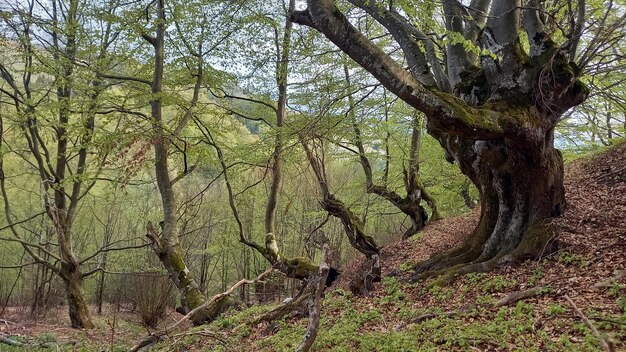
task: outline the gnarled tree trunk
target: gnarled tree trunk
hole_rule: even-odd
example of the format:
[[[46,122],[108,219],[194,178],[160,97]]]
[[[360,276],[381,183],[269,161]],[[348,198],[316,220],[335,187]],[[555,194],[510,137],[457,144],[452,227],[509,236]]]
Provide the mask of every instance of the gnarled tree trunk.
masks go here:
[[[87,304],[84,298],[83,285],[83,276],[77,263],[66,262],[62,262],[59,274],[64,283],[71,324],[72,328],[79,328],[90,329],[94,327],[94,326],[91,320]]]
[[[365,234],[363,222],[348,209],[335,195],[331,193],[325,170],[323,158],[316,154],[304,139],[304,136],[300,136],[301,143],[317,180],[322,197],[320,204],[324,210],[341,221],[351,246],[363,254],[367,259],[366,269],[362,273],[362,280],[358,280],[354,284],[352,290],[358,293],[369,294],[372,289],[372,283],[377,282],[381,280],[380,249],[373,238]],[[311,142],[315,143],[316,139],[312,138]]]
[[[559,151],[554,148],[554,129],[563,113],[584,101],[590,92],[578,78],[585,60],[574,63],[577,46],[584,28],[585,8],[579,3],[577,16],[570,31],[571,38],[560,46],[551,38],[542,2],[531,0],[522,6],[522,0],[477,0],[466,6],[457,1],[444,1],[439,5],[445,16],[446,29],[483,50],[480,56],[469,50],[466,44],[451,42],[439,47],[443,52],[438,54],[432,38],[406,18],[408,14],[376,1],[348,0],[351,4],[363,10],[390,33],[410,67],[408,71],[351,24],[333,0],[307,0],[307,10],[295,12],[292,18],[295,22],[317,29],[398,97],[427,116],[427,129],[440,143],[446,152],[448,160],[457,162],[461,170],[479,189],[482,201],[482,210],[479,224],[468,241],[458,248],[436,256],[417,266],[415,278],[444,274],[443,281],[458,273],[487,270],[496,265],[539,255],[547,250],[552,233],[548,221],[564,211],[563,161]],[[525,29],[529,50],[525,50],[519,31]],[[442,53],[447,58],[445,70],[438,59]]]
[[[565,207],[563,180],[563,162],[561,154],[552,144],[552,132],[548,131],[543,145],[539,148],[519,144],[509,140],[477,141],[469,140],[458,144],[458,161],[462,170],[479,189],[481,200],[481,212],[479,224],[470,239],[460,247],[433,257],[416,268],[416,278],[439,274],[449,274],[444,279],[458,273],[489,270],[495,265],[533,257],[551,250],[549,241],[553,234],[549,219],[561,214]]]

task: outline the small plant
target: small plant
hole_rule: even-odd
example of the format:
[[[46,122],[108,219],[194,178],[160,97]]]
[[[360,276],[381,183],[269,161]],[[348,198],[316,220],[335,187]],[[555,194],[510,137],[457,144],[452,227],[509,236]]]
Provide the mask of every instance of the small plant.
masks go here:
[[[622,291],[626,291],[626,284],[617,283],[613,283],[609,288],[607,292],[609,297],[618,297]]]
[[[174,287],[171,281],[168,277],[164,276],[157,272],[152,273],[145,273],[142,275],[132,276],[130,282],[130,291],[137,306],[143,324],[154,329],[158,323],[165,315],[167,307],[173,307],[175,302],[174,293]]]
[[[436,286],[434,286],[429,289],[429,293],[438,301],[441,302],[445,301],[449,299],[454,295],[455,291],[453,288]]]
[[[479,304],[486,305],[490,305],[494,303],[495,302],[495,298],[491,295],[487,294],[488,295],[479,295],[476,300],[477,303]]]
[[[547,309],[546,311],[546,315],[549,316],[553,316],[560,315],[566,313],[567,309],[557,304],[550,304]]]
[[[47,344],[56,343],[57,341],[57,337],[53,333],[47,332],[39,336],[39,338],[38,338],[41,344]]]
[[[575,264],[581,267],[584,267],[588,265],[588,264],[584,257],[578,254],[576,254],[569,252],[561,252],[557,258],[558,261],[563,264],[569,266],[569,265],[573,265]]]
[[[485,274],[483,273],[469,273],[465,275],[465,280],[469,283],[474,284],[478,283],[481,279],[485,277]]]
[[[401,290],[400,283],[397,278],[393,277],[385,277],[382,281],[384,287],[386,292],[386,296],[385,299],[386,303],[390,303],[392,300],[396,302],[402,301],[406,298],[406,294]]]
[[[403,263],[399,266],[399,270],[403,272],[409,271],[412,270],[415,265],[415,264],[409,261]]]
[[[540,265],[533,269],[530,279],[528,280],[528,284],[531,286],[536,286],[540,279],[541,279],[545,276],[543,270],[543,265]]]
[[[611,297],[615,297],[616,299],[616,304],[621,308],[622,312],[626,312],[626,284],[617,283],[613,283],[609,288],[607,292],[608,296]]]
[[[509,281],[503,275],[498,275],[486,281],[483,285],[483,289],[487,292],[498,292],[510,287],[514,286],[518,283],[514,280]]]

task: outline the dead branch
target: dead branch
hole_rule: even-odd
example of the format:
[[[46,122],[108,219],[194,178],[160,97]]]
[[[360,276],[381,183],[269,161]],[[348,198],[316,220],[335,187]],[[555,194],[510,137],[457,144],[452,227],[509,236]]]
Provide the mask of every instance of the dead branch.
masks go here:
[[[613,342],[604,338],[591,322],[582,312],[568,295],[564,295],[565,298],[572,307],[576,313],[586,324],[599,341],[602,347],[605,352],[615,352],[615,347]]]
[[[225,292],[215,295],[204,303],[188,312],[185,316],[166,328],[152,333],[149,335],[143,338],[135,345],[130,350],[130,352],[134,352],[143,350],[159,342],[164,339],[164,337],[184,322],[191,319],[191,317],[199,311],[207,307],[211,304],[231,294],[242,285],[246,285],[261,281],[269,274],[275,270],[271,268],[262,273],[253,280],[245,279],[245,278],[236,283]]]
[[[282,304],[279,306],[259,316],[248,323],[245,323],[237,327],[235,330],[237,330],[246,325],[255,326],[265,321],[269,322],[274,321],[280,319],[285,316],[294,312],[300,312],[308,295],[305,293],[309,291],[305,289],[305,290],[295,297],[294,299],[287,303]]]
[[[17,341],[13,340],[8,337],[4,336],[0,336],[0,343],[3,343],[12,346],[22,346],[23,344]]]
[[[320,310],[322,294],[325,287],[326,277],[327,279],[330,269],[331,255],[329,246],[326,243],[323,247],[323,254],[321,262],[319,266],[319,273],[315,279],[311,280],[310,285],[316,288],[313,295],[312,293],[309,297],[308,303],[309,313],[309,320],[306,333],[302,342],[295,350],[305,352],[309,350],[315,341],[318,331],[320,316]]]
[[[595,289],[601,289],[612,285],[616,283],[623,278],[626,277],[626,270],[617,270],[612,274],[614,274],[613,276],[607,279],[597,283],[593,285],[594,290]]]
[[[15,324],[17,323],[8,320],[2,319],[0,319],[0,323],[2,323],[6,325],[8,327],[9,324]]]
[[[494,307],[500,307],[514,303],[520,300],[540,295],[544,293],[548,287],[544,286],[538,286],[526,290],[518,291],[514,292],[507,296],[494,303]]]

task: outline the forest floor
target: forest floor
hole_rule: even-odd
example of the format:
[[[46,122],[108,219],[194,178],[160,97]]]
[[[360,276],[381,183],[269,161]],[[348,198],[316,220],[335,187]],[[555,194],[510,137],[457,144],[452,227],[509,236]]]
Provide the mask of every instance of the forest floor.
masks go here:
[[[312,349],[318,351],[504,351],[511,350],[534,351],[600,351],[610,346],[617,351],[626,351],[626,142],[605,152],[575,161],[566,166],[566,188],[568,205],[564,216],[554,220],[559,250],[547,257],[527,261],[516,266],[499,268],[484,274],[469,274],[457,277],[448,286],[428,288],[429,281],[409,284],[402,279],[414,263],[428,258],[431,254],[457,245],[470,233],[477,221],[478,211],[460,217],[445,219],[428,227],[414,238],[389,245],[382,252],[383,275],[399,271],[400,275],[384,278],[367,297],[352,295],[346,288],[360,262],[356,261],[344,267],[342,277],[325,295],[318,337]],[[252,326],[246,322],[275,306],[258,306],[240,311],[231,311],[208,326],[187,328],[187,334],[169,338],[154,347],[157,351],[207,351],[211,350],[238,351],[293,351],[303,338],[308,317],[298,316]],[[29,324],[10,314],[0,319],[0,335],[30,344],[28,349],[0,344],[0,351],[47,349],[92,351],[97,350],[126,350],[147,332],[129,312],[112,319],[111,313],[96,319],[97,330],[77,332],[67,328],[63,312],[42,324]],[[532,296],[509,303],[500,301],[518,292],[533,292]],[[165,319],[169,325],[177,316],[173,314]]]

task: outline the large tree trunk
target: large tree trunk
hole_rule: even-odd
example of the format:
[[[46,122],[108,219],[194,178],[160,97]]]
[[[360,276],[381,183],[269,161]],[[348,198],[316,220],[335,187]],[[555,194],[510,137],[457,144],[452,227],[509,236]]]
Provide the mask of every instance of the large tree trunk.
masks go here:
[[[549,242],[553,234],[548,220],[563,213],[565,205],[563,178],[563,162],[561,154],[553,145],[553,131],[548,131],[543,142],[539,144],[514,142],[510,140],[475,141],[467,140],[459,143],[456,152],[457,159],[462,170],[478,188],[481,198],[481,214],[479,224],[467,242],[453,250],[437,255],[417,266],[415,279],[436,274],[445,274],[442,279],[446,280],[456,274],[475,271],[486,271],[497,265],[517,260],[535,257],[551,250]]]
[[[409,70],[355,28],[332,0],[307,0],[307,10],[294,12],[292,19],[296,22],[317,29],[398,97],[427,116],[427,131],[441,142],[449,161],[456,161],[462,170],[479,189],[483,206],[480,221],[471,238],[457,249],[438,255],[417,266],[415,278],[444,274],[443,281],[459,273],[488,270],[496,265],[539,255],[547,250],[552,234],[549,219],[562,213],[564,207],[563,162],[560,152],[554,148],[554,128],[567,110],[583,102],[590,92],[579,79],[584,59],[575,64],[576,49],[584,23],[584,6],[579,6],[579,18],[573,21],[572,36],[567,43],[557,44],[544,20],[545,9],[542,1],[508,0],[474,1],[467,7],[456,1],[441,1],[446,28],[491,54],[477,56],[466,49],[467,45],[449,43],[445,51],[447,67],[441,67],[432,38],[391,6],[386,10],[373,1],[349,0],[353,5],[362,9],[389,32],[409,63]],[[521,28],[527,33],[520,35]]]
[[[59,274],[63,281],[64,282],[71,324],[72,328],[89,329],[94,327],[90,317],[87,304],[84,298],[83,285],[83,276],[79,269],[78,265],[62,262]]]

